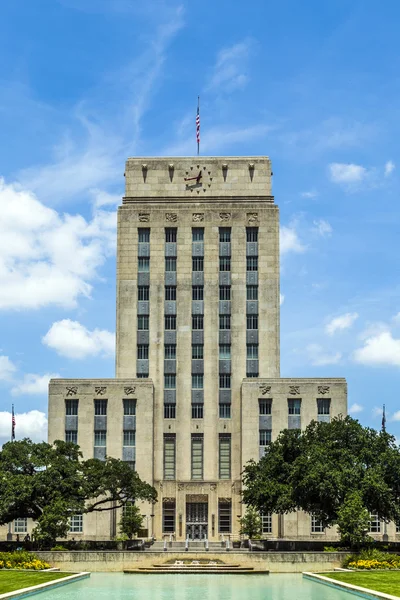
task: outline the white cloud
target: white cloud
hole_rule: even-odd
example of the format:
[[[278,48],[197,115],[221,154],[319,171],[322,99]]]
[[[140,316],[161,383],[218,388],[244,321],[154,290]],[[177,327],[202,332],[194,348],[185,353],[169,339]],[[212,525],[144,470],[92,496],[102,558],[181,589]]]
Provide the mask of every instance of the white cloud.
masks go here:
[[[311,191],[307,191],[300,193],[301,197],[305,198],[309,198],[310,199],[314,198],[318,196],[318,192],[314,190],[309,190]]]
[[[352,326],[352,325],[358,317],[358,313],[347,313],[337,317],[333,319],[326,325],[325,330],[329,335],[333,335],[336,331],[341,330],[347,329]]]
[[[11,390],[11,394],[15,396],[22,395],[47,395],[48,391],[48,384],[50,379],[54,378],[58,378],[61,376],[58,374],[51,373],[47,373],[43,375],[33,374],[25,374],[23,380],[16,384]]]
[[[284,294],[280,294],[280,304],[281,306],[284,302],[285,298]]]
[[[286,227],[288,226],[282,226],[280,229],[280,253],[284,254],[288,252],[302,253],[307,249],[300,241],[298,235],[294,226]]]
[[[12,378],[12,376],[16,369],[15,365],[11,361],[8,356],[0,356],[0,380],[8,380]]]
[[[394,421],[400,421],[400,410],[398,411],[397,411],[392,415],[391,420]]]
[[[81,359],[90,356],[109,356],[113,354],[115,350],[115,335],[107,330],[103,330],[95,329],[91,332],[78,322],[66,319],[54,323],[46,334],[42,339],[43,343],[56,351],[59,355],[74,359]]]
[[[322,237],[327,237],[331,235],[333,230],[331,226],[328,222],[323,219],[313,220],[314,228],[313,226],[313,231]]]
[[[368,172],[366,168],[362,166],[354,164],[334,163],[329,164],[330,179],[335,183],[341,183],[348,184],[361,182],[366,177]]]
[[[376,366],[400,366],[400,339],[394,339],[390,331],[384,331],[373,336],[366,338],[363,347],[356,350],[353,355],[355,361],[362,364]]]
[[[312,366],[322,366],[335,364],[339,363],[342,357],[342,354],[338,352],[333,354],[328,354],[324,353],[322,346],[318,344],[311,344],[306,347]]]
[[[390,160],[386,162],[384,170],[384,176],[387,177],[394,171],[395,167],[395,165],[393,161]]]
[[[350,406],[349,411],[350,414],[354,414],[362,412],[364,409],[365,408],[361,405],[357,403],[354,403]]]
[[[32,410],[24,413],[15,412],[15,419],[16,423],[15,430],[16,439],[19,440],[28,437],[30,438],[35,442],[47,441],[47,418],[45,413],[36,410]],[[11,412],[0,412],[0,443],[4,444],[5,442],[10,441],[11,433],[11,426],[12,420]]]
[[[232,46],[222,49],[218,54],[209,85],[207,87],[208,90],[215,90],[229,93],[236,89],[243,88],[249,79],[246,73],[247,60],[250,53],[253,42],[248,39]]]

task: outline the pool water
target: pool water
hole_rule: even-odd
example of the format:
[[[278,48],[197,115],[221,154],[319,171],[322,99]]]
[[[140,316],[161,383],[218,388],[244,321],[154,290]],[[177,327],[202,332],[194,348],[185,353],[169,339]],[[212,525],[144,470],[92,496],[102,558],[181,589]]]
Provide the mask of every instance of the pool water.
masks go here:
[[[90,578],[54,589],[40,594],[40,600],[231,600],[351,600],[354,595],[305,579],[299,574],[245,575],[203,575],[157,574],[145,575],[113,573],[93,573]]]

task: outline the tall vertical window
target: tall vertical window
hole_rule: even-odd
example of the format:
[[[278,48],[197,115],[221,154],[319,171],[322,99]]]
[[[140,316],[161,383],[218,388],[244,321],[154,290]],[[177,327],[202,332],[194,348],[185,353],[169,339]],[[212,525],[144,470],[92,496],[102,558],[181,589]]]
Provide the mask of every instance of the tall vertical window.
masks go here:
[[[204,355],[204,346],[199,344],[196,344],[192,345],[192,359],[195,360],[202,360]]]
[[[106,445],[106,436],[107,434],[106,430],[95,430],[94,433],[94,446],[97,447],[105,447]]]
[[[227,301],[231,300],[231,287],[229,286],[220,286],[219,289],[219,300],[222,301]]]
[[[176,270],[177,261],[176,257],[166,257],[165,260],[165,271],[168,272],[176,272],[177,268]]]
[[[167,360],[175,360],[176,358],[176,345],[174,344],[166,344],[164,347],[164,358]]]
[[[176,438],[175,434],[164,434],[164,480],[175,480],[176,476],[175,469],[176,471]]]
[[[199,272],[204,271],[204,257],[198,256],[192,258],[192,270],[195,272]]]
[[[150,258],[148,257],[139,257],[138,260],[138,271],[139,273],[148,272],[150,271]]]
[[[231,387],[231,375],[229,374],[220,374],[219,377],[219,388],[222,389],[230,389]]]
[[[138,326],[138,330],[140,331],[149,330],[149,316],[147,315],[138,315],[137,320]]]
[[[76,444],[77,444],[77,431],[75,430],[66,430],[65,433],[65,440],[66,442],[70,442]]]
[[[168,301],[176,301],[176,286],[166,286],[165,289],[165,300]]]
[[[223,500],[219,500],[218,505],[218,527],[219,533],[231,533],[231,503]]]
[[[272,532],[272,514],[270,513],[264,513],[266,514],[261,513],[260,515],[261,521],[261,530],[262,534],[271,534]]]
[[[150,241],[150,229],[148,228],[139,228],[138,231],[138,242],[141,243],[149,243]]]
[[[124,430],[123,433],[123,446],[126,447],[134,447],[135,445],[135,433],[137,433],[133,430]]]
[[[249,242],[258,242],[258,228],[254,227],[250,228],[246,228],[246,241]]]
[[[248,256],[246,259],[246,263],[247,271],[257,271],[258,269],[258,257],[256,256]]]
[[[271,415],[272,413],[272,400],[270,399],[260,399],[259,402],[259,414],[262,415]]]
[[[164,418],[167,419],[175,419],[176,417],[176,404],[174,403],[164,403]]]
[[[107,400],[103,399],[95,399],[94,402],[94,412],[95,416],[106,416],[107,414]]]
[[[202,374],[192,374],[192,389],[203,389],[204,385],[204,375]]]
[[[231,315],[221,314],[223,315],[219,315],[219,329],[222,330],[227,330],[231,329]]]
[[[316,518],[315,514],[311,514],[311,533],[324,533],[324,527],[322,521]]]
[[[146,345],[139,344],[137,347],[137,358],[140,359],[148,359],[149,357],[149,346],[145,344]]]
[[[204,411],[204,407],[203,403],[192,403],[191,407],[192,409],[192,419],[202,419],[203,417]]]
[[[258,286],[254,285],[248,285],[247,288],[247,294],[246,296],[247,300],[257,300],[258,298]]]
[[[373,513],[370,513],[369,528],[369,533],[380,533],[381,531],[381,525],[380,520],[378,515]]]
[[[164,389],[176,389],[176,374],[165,374],[164,377]]]
[[[204,286],[193,286],[192,289],[192,300],[197,301],[202,301],[204,298]]]
[[[203,434],[192,434],[191,439],[191,480],[203,480]]]
[[[291,415],[300,415],[301,413],[301,399],[288,399],[288,414]]]
[[[230,243],[231,241],[231,228],[219,228],[219,239],[220,243]]]
[[[331,399],[329,398],[318,398],[317,401],[317,412],[318,416],[323,416],[330,415],[330,405]]]
[[[231,479],[231,434],[219,434],[219,479]]]
[[[163,533],[175,533],[175,501],[171,502],[163,502]]]
[[[139,286],[138,289],[138,301],[149,301],[149,286]]]
[[[195,330],[203,330],[204,326],[204,315],[192,315],[192,329]]]
[[[222,272],[229,272],[231,269],[231,257],[228,257],[224,256],[219,258],[219,270]]]
[[[176,315],[166,315],[164,316],[165,324],[165,330],[176,330]]]
[[[258,359],[258,345],[256,344],[248,344],[246,348],[247,354],[246,353],[247,359]]]
[[[82,533],[83,531],[83,515],[81,514],[75,514],[70,517],[70,524],[69,531],[72,533]]]
[[[67,416],[77,416],[78,414],[78,402],[80,402],[76,399],[70,399],[65,401],[66,415]]]
[[[229,403],[219,403],[219,418],[230,418],[231,416],[231,404]]]
[[[192,228],[192,241],[195,242],[203,242],[204,240],[204,228]]]
[[[136,414],[136,400],[134,399],[123,399],[123,406],[124,416],[135,416]]]
[[[246,324],[247,330],[254,330],[258,329],[258,315],[252,314],[248,314],[246,317]]]
[[[231,358],[231,345],[229,344],[220,344],[219,347],[219,359],[222,360],[230,360]]]
[[[177,229],[175,228],[166,228],[165,231],[165,241],[168,243],[176,243],[177,239]]]
[[[267,447],[271,442],[271,430],[269,429],[263,429],[259,430],[259,445],[263,447]]]

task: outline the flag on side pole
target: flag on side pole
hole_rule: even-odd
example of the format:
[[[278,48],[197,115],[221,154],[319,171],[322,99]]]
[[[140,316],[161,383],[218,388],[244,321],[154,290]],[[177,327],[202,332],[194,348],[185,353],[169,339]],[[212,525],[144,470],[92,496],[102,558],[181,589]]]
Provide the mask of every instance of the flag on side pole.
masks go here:
[[[16,424],[14,410],[14,405],[12,405],[12,424],[11,437],[11,441],[14,441],[15,439],[15,426]]]
[[[383,405],[382,423],[382,431],[386,431],[386,422],[385,409],[385,405]]]
[[[196,118],[196,130],[197,150],[197,154],[199,155],[200,135],[200,122],[199,103],[199,96],[198,98],[198,102]]]

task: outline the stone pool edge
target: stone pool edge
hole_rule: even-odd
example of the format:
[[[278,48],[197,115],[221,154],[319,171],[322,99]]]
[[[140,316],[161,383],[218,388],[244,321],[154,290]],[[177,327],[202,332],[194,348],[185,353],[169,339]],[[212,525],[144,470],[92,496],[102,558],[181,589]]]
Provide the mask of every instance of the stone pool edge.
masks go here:
[[[57,579],[53,581],[47,582],[33,586],[32,586],[11,592],[0,594],[0,600],[10,599],[17,598],[22,598],[34,595],[47,590],[69,584],[82,579],[89,578],[91,574],[90,572],[82,572],[77,574],[69,575],[62,579]]]
[[[345,590],[366,598],[375,598],[387,600],[399,600],[399,596],[395,596],[391,595],[381,592],[339,581],[326,577],[322,575],[309,572],[303,572],[303,577],[307,579],[316,581],[325,585],[339,589]]]

